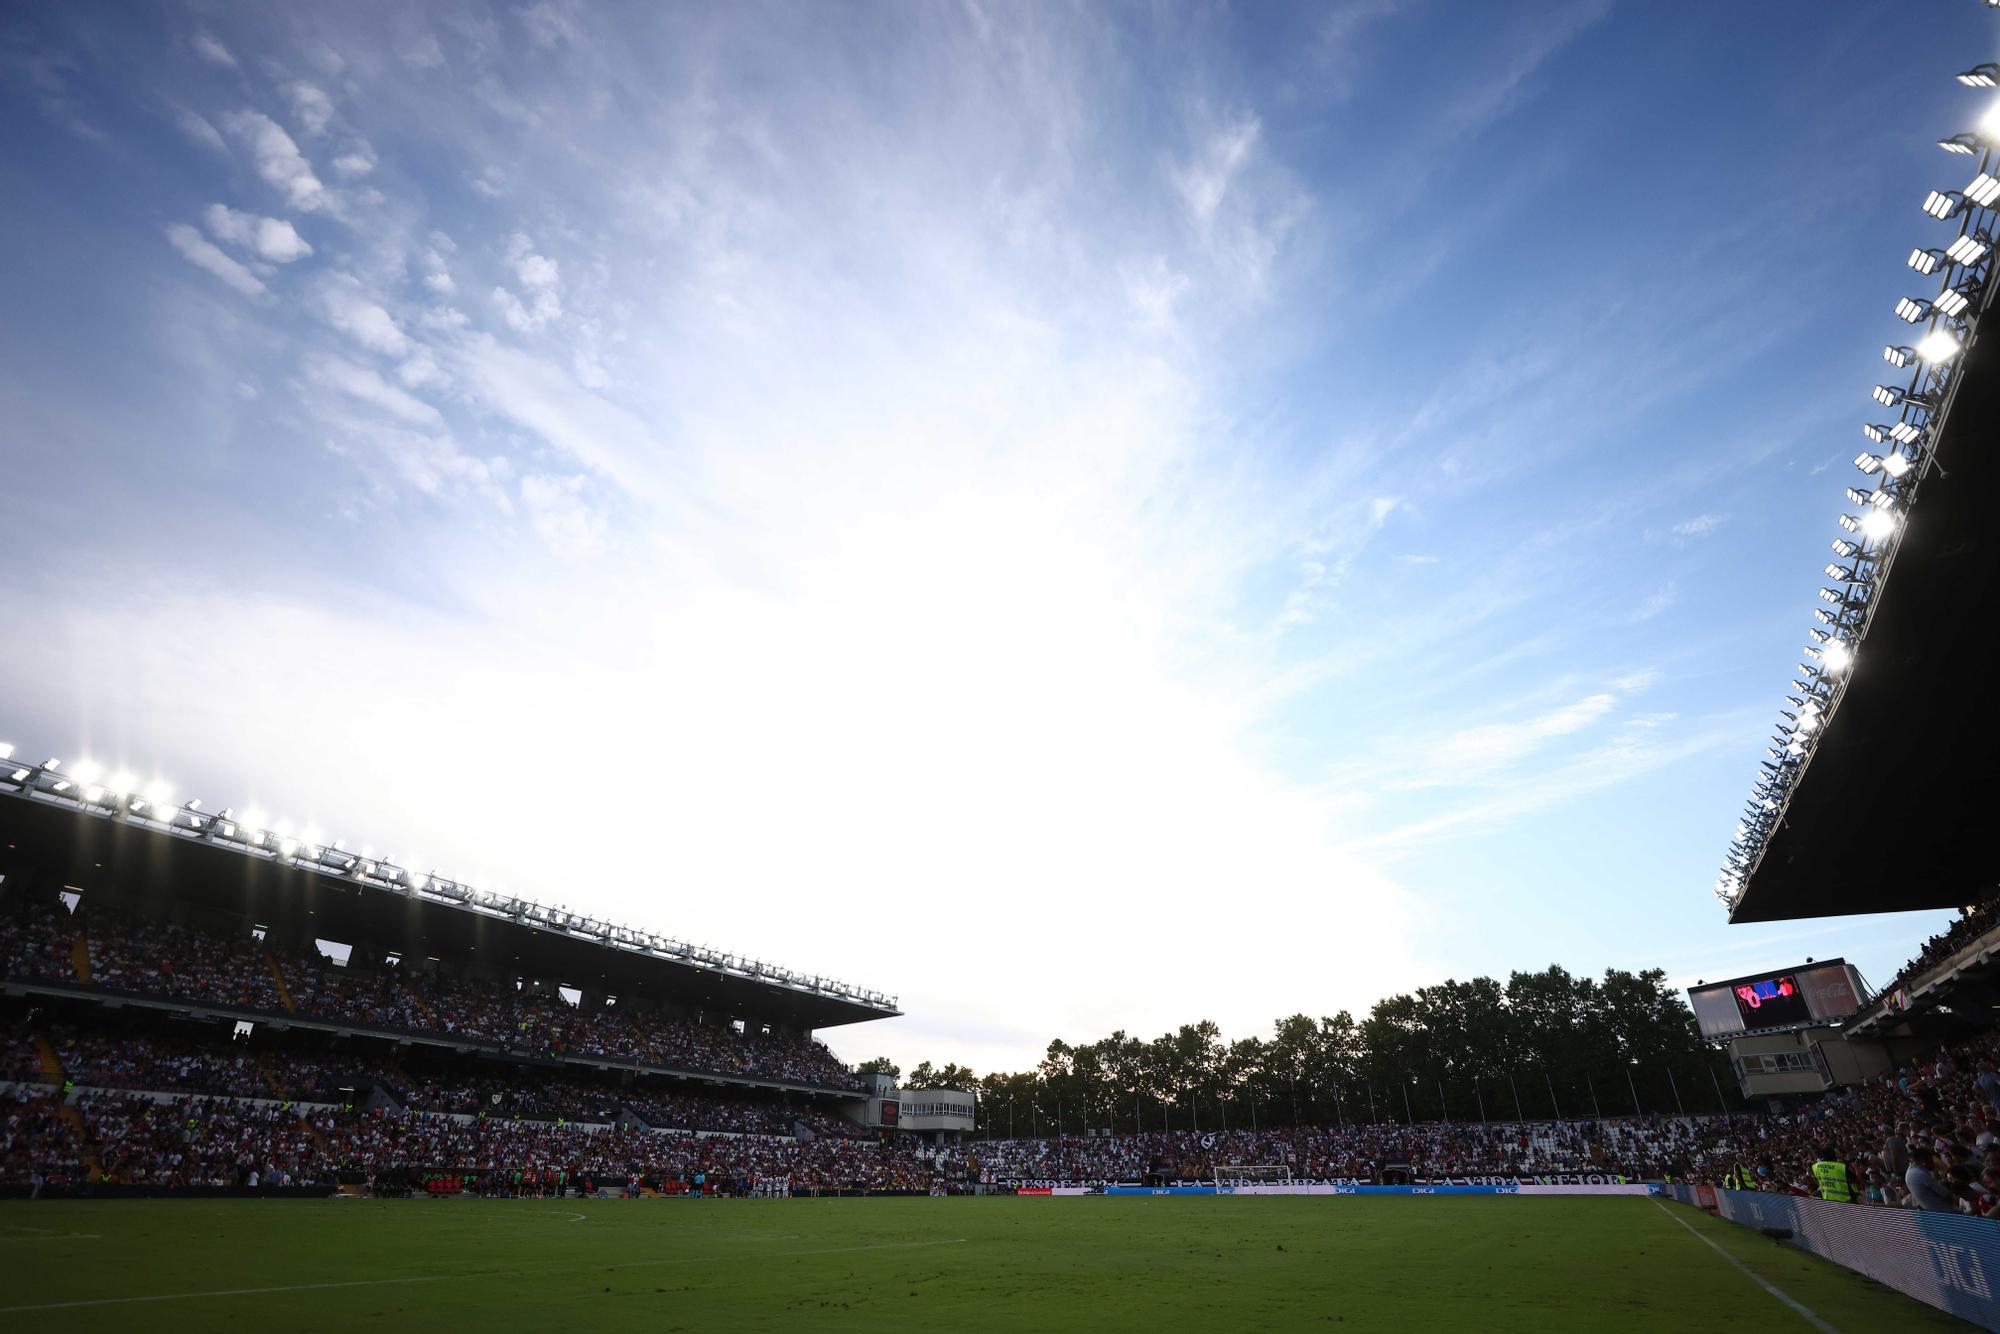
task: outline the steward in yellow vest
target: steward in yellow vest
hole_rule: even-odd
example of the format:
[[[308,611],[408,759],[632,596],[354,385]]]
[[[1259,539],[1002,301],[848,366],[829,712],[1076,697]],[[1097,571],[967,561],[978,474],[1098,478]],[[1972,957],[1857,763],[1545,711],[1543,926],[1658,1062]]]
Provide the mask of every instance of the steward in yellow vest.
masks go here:
[[[1811,1171],[1822,1199],[1831,1202],[1853,1202],[1856,1196],[1846,1165],[1831,1145],[1822,1146],[1821,1159],[1812,1164]]]

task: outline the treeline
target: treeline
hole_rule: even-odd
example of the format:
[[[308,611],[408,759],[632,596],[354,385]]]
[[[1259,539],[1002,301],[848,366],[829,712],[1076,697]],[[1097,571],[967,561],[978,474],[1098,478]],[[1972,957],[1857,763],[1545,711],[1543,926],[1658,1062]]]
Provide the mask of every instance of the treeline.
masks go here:
[[[971,1088],[980,1095],[980,1134],[988,1136],[1280,1125],[1569,1118],[1737,1110],[1742,1104],[1724,1055],[1703,1042],[1691,1010],[1658,969],[1633,973],[1611,968],[1598,980],[1553,966],[1541,971],[1442,983],[1383,999],[1359,1022],[1347,1011],[1316,1019],[1301,1013],[1278,1020],[1271,1036],[1225,1040],[1216,1024],[1205,1020],[1147,1040],[1119,1031],[1082,1045],[1054,1039],[1036,1069],[979,1076],[963,1065],[923,1063],[904,1075],[884,1057],[860,1067],[898,1074],[902,1088]]]

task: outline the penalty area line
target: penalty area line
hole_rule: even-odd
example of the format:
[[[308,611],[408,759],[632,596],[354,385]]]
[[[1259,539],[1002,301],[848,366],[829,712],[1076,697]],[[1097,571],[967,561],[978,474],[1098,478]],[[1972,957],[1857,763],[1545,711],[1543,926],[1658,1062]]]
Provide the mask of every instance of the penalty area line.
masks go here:
[[[1709,1247],[1737,1270],[1756,1283],[1772,1296],[1794,1311],[1823,1334],[1839,1334],[1836,1329],[1810,1309],[1750,1269],[1711,1238],[1703,1234],[1690,1223],[1676,1214],[1656,1197],[1653,1202],[1671,1219]]]
[[[0,1314],[5,1314],[228,1297],[250,1296],[307,1291],[445,1282],[500,1277],[515,1277],[694,1264],[711,1264],[723,1258],[749,1258],[762,1259],[842,1254],[883,1250],[911,1249],[967,1243],[968,1238],[960,1238],[900,1243],[887,1243],[769,1252],[744,1252],[725,1257],[713,1255],[546,1268],[534,1270],[508,1269],[407,1277],[338,1281],[219,1290],[75,1300],[0,1307]]]

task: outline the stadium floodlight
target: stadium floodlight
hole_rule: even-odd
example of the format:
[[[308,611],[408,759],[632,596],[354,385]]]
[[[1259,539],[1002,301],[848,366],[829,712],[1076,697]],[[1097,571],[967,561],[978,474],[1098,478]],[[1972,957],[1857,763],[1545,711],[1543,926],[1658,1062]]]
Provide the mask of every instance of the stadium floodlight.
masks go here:
[[[1934,364],[1948,360],[1961,350],[1962,345],[1959,339],[1948,330],[1936,329],[1919,342],[1914,350],[1922,360]]]
[[[31,771],[26,768],[16,768],[9,776],[9,781],[17,784],[25,782],[30,775]]]
[[[1851,558],[1861,554],[1861,547],[1844,539],[1835,539],[1831,544],[1831,549],[1840,556]]]
[[[1878,541],[1883,540],[1894,532],[1897,524],[1896,518],[1885,510],[1877,508],[1872,510],[1862,518],[1861,527],[1863,536],[1871,540]]]
[[[1822,587],[1818,592],[1818,596],[1831,605],[1840,606],[1846,601],[1839,592],[1833,589]]]
[[[1940,314],[1948,318],[1956,317],[1970,305],[1970,297],[1962,290],[1948,287],[1941,292],[1933,303],[1933,308]]]
[[[1965,188],[1964,194],[1971,202],[1982,208],[1991,207],[1996,200],[2000,200],[2000,178],[1982,170]]]
[[[1989,237],[1983,233],[1966,232],[1945,249],[1944,254],[1947,259],[1961,265],[1971,265],[1976,263],[1991,249]]]
[[[1922,434],[1921,430],[1907,421],[1899,421],[1891,426],[1888,431],[1889,438],[1900,444],[1911,444],[1920,439]]]
[[[1835,563],[1829,563],[1822,569],[1828,577],[1837,581],[1846,582],[1851,581],[1852,571]]]
[[[1931,312],[1930,302],[1916,298],[1904,297],[1897,300],[1893,312],[1907,323],[1914,324],[1919,323],[1928,318]]]
[[[1922,207],[1926,214],[1938,220],[1948,220],[1962,210],[1966,202],[1964,197],[1954,192],[1932,190],[1926,194]]]
[[[1916,351],[1912,348],[1894,345],[1889,345],[1884,347],[1884,359],[1890,364],[1898,368],[1908,367],[1917,357]]]
[[[1870,423],[1863,426],[1864,436],[1872,442],[1879,444],[1887,442],[1889,427]]]
[[[1856,505],[1864,505],[1868,503],[1869,493],[1863,492],[1856,488],[1850,487],[1845,489],[1845,496],[1848,501]]]
[[[0,742],[0,761],[11,759],[13,754],[14,748],[12,743]]]
[[[1928,275],[1935,273],[1945,262],[1945,256],[1942,250],[1934,248],[1917,248],[1912,250],[1907,262],[1909,267],[1919,274]]]
[[[1909,459],[1899,453],[1892,452],[1885,455],[1881,461],[1882,470],[1893,478],[1900,478],[1906,475],[1913,466]]]
[[[1865,474],[1870,475],[1884,466],[1884,458],[1868,452],[1863,452],[1854,459],[1854,466]],[[1847,516],[1842,516],[1843,523]]]
[[[88,785],[96,784],[102,773],[101,766],[89,759],[78,761],[71,766],[70,775],[74,781]]]
[[[1937,141],[1939,147],[1950,153],[1962,155],[1973,155],[1980,151],[1979,142],[1976,136],[1968,132],[1962,132],[1948,138]]]
[[[1970,70],[1957,75],[1957,80],[1962,84],[1969,87],[1991,88],[2000,87],[2000,64],[1988,62],[1979,65]]]
[[[1836,672],[1844,671],[1853,662],[1853,652],[1844,641],[1835,640],[1827,646],[1823,656],[1829,670]]]
[[[1884,489],[1879,488],[1869,494],[1868,499],[1869,504],[1884,509],[1893,507],[1896,499]]]

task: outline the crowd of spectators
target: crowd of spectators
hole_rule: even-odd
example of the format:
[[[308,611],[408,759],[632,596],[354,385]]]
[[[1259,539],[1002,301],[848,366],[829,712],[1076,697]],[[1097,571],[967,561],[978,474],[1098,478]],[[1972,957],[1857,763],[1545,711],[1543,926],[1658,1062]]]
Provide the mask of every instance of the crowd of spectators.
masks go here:
[[[818,1113],[668,1092],[629,1093],[621,1100],[647,1124],[608,1124],[607,1090],[564,1078],[526,1085],[487,1076],[424,1084],[404,1108],[277,1102],[225,1096],[119,1093],[97,1088],[64,1092],[18,1085],[8,1096],[0,1182],[60,1181],[95,1163],[108,1182],[138,1185],[330,1184],[399,1169],[474,1174],[541,1173],[638,1183],[660,1190],[789,1193],[1133,1182],[1214,1181],[1236,1166],[1260,1166],[1299,1179],[1380,1179],[1394,1168],[1418,1178],[1595,1174],[1697,1180],[1772,1191],[1818,1194],[1811,1165],[1832,1150],[1866,1202],[2000,1216],[2000,1045],[1990,1035],[1790,1113],[1776,1116],[1656,1117],[1567,1122],[1356,1125],[926,1143],[918,1136],[877,1135]],[[166,1070],[185,1083],[228,1088],[246,1069],[225,1056],[208,1074],[186,1074],[200,1053],[168,1052],[155,1062],[119,1044],[68,1037],[57,1042],[67,1059],[95,1069]],[[705,1122],[729,1135],[701,1135],[671,1122]],[[802,1120],[811,1134],[783,1135]]]
[[[998,1182],[1093,1184],[1150,1181],[1212,1181],[1235,1166],[1282,1168],[1296,1180],[1374,1179],[1393,1166],[1423,1177],[1613,1173],[1655,1175],[1703,1141],[1709,1121],[1698,1118],[1648,1118],[1620,1121],[1353,1125],[1202,1132],[1163,1131],[1144,1134],[980,1141],[964,1146],[982,1176]]]
[[[627,1181],[670,1193],[811,1193],[864,1190],[930,1190],[945,1166],[912,1146],[849,1138],[803,1140],[753,1135],[726,1137],[569,1123],[413,1113],[357,1112],[220,1098],[162,1098],[138,1094],[88,1093],[68,1098],[69,1117],[57,1113],[58,1097],[17,1088],[0,1096],[6,1120],[0,1147],[0,1184],[81,1184],[94,1163],[98,1181],[122,1187],[331,1186],[390,1174],[450,1172],[472,1179],[560,1174],[564,1180]]]
[[[855,1124],[814,1107],[770,1098],[728,1097],[723,1089],[675,1086],[621,1072],[572,1073],[575,1067],[509,1066],[485,1057],[394,1055],[381,1040],[299,1033],[236,1039],[227,1023],[143,1022],[140,1016],[113,1023],[81,1011],[62,1022],[13,1006],[0,1009],[0,1024],[7,1029],[0,1080],[42,1084],[58,1074],[65,1087],[87,1093],[118,1090],[352,1105],[379,1088],[385,1102],[405,1110],[495,1119],[612,1124],[628,1113],[650,1128],[732,1134],[790,1135],[801,1122],[817,1135],[859,1134]],[[33,1036],[46,1037],[57,1071],[45,1069]]]
[[[2000,1041],[1991,1033],[1909,1063],[1887,1075],[1839,1091],[1798,1111],[1774,1116],[1730,1118],[1725,1134],[1713,1138],[1691,1157],[1691,1174],[1712,1183],[1803,1195],[1820,1194],[1811,1166],[1821,1160],[1841,1162],[1859,1200],[1875,1204],[1949,1210],[2000,1217]]]
[[[341,966],[315,950],[292,951],[249,935],[233,936],[97,909],[73,913],[54,905],[0,916],[0,957],[8,977],[24,981],[80,985],[75,940],[84,933],[89,988],[201,1002],[259,1014],[294,1013],[377,1031],[449,1036],[512,1052],[548,1057],[597,1056],[675,1070],[847,1089],[859,1089],[860,1079],[823,1045],[810,1037],[674,1017],[639,1006],[573,1003],[554,988],[452,975],[394,964]]]
[[[1941,932],[1929,938],[1914,957],[1906,963],[1884,990],[1891,993],[1912,981],[2000,923],[2000,895],[1996,895],[1966,909]]]

